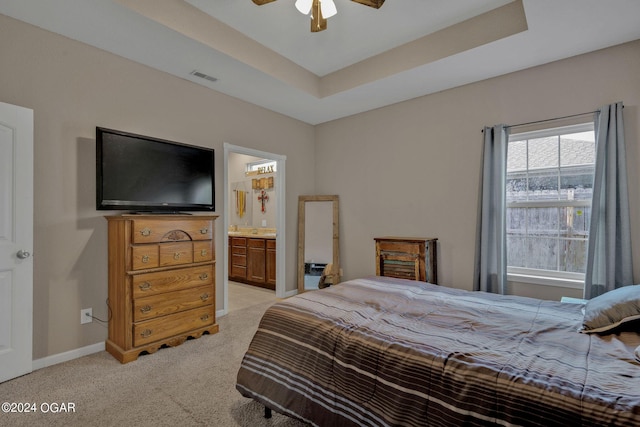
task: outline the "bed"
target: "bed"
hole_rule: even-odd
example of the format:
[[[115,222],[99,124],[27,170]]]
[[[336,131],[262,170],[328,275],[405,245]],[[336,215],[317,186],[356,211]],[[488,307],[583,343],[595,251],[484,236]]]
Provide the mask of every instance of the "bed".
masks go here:
[[[414,281],[384,277],[372,277],[348,281],[320,291],[308,292],[277,303],[266,311],[239,368],[236,388],[244,396],[264,404],[267,412],[273,410],[316,426],[453,426],[472,425],[605,426],[640,425],[640,364],[633,352],[640,343],[640,335],[627,325],[603,335],[579,333],[584,321],[583,304],[573,304],[460,290]]]

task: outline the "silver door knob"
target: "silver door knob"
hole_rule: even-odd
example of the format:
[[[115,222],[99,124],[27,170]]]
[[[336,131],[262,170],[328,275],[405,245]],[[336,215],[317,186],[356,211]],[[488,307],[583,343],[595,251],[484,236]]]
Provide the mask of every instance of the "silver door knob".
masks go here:
[[[16,255],[20,259],[25,259],[29,257],[30,257],[31,254],[27,251],[19,250]]]

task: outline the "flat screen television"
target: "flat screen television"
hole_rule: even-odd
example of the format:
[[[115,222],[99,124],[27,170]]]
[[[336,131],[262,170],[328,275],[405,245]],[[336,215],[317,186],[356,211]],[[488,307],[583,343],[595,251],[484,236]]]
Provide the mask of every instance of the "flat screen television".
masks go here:
[[[193,211],[215,211],[214,150],[100,127],[96,127],[96,210],[128,210],[136,212],[163,213],[175,213]]]

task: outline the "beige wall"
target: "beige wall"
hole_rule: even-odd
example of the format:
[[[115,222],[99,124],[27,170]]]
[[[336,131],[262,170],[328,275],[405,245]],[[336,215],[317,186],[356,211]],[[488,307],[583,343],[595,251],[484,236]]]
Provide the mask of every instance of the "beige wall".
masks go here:
[[[287,156],[287,218],[286,289],[296,289],[297,196],[301,194],[340,194],[341,262],[346,279],[375,273],[373,237],[383,235],[438,236],[440,283],[466,289],[471,287],[482,126],[500,123],[512,124],[584,112],[618,100],[624,101],[630,181],[632,217],[640,214],[640,198],[638,192],[640,89],[640,41],[458,88],[314,127],[138,64],[0,15],[0,101],[35,109],[34,359],[104,341],[107,327],[97,323],[79,326],[79,309],[92,306],[96,317],[106,318],[107,273],[106,222],[95,208],[95,126],[103,126],[216,148],[216,212],[223,213],[223,142]],[[513,286],[514,292],[551,299],[576,293],[542,287]],[[640,225],[632,223],[637,278],[640,267]],[[216,252],[221,255],[225,234],[220,219],[216,227]],[[221,284],[222,268],[218,268],[217,279]],[[315,178],[307,172],[315,167]],[[222,301],[221,286],[216,297]]]
[[[95,211],[95,126],[101,126],[209,147],[216,149],[216,213],[223,213],[223,142],[287,156],[287,282],[295,289],[296,273],[295,267],[297,196],[314,192],[313,176],[306,172],[313,169],[314,127],[303,123],[74,41],[0,15],[0,100],[33,109],[35,118],[34,283],[34,360],[103,341],[107,335],[106,326],[96,322],[86,325],[79,325],[80,308],[92,307],[94,316],[104,319],[108,316],[105,301],[107,297],[107,228],[103,215],[110,213]],[[226,237],[221,217],[216,224],[216,252],[221,258]],[[222,268],[217,268],[217,282],[222,283]],[[217,301],[224,301],[220,285],[217,291]]]
[[[620,46],[522,71],[401,103],[317,126],[316,131],[316,184],[318,192],[341,195],[341,264],[347,279],[375,273],[373,237],[386,235],[439,237],[439,276],[441,284],[471,290],[474,267],[474,246],[483,126],[501,123],[516,124],[592,111],[603,105],[619,101],[624,101],[632,219],[640,215],[640,203],[637,168],[639,164],[640,40]],[[579,291],[536,286],[523,287],[512,283],[510,289],[519,294],[556,300],[560,295],[581,296]],[[635,278],[640,277],[640,224],[636,220],[632,225],[635,268]]]

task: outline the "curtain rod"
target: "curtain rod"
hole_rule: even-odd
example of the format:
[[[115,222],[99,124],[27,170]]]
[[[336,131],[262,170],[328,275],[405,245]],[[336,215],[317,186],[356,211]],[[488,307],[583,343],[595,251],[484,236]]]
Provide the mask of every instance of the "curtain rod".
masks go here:
[[[570,115],[554,118],[535,121],[534,121],[523,123],[512,125],[507,125],[508,128],[528,125],[547,122],[552,121],[560,120],[577,117],[590,114],[599,113],[600,111],[601,110],[597,110],[593,111]]]
[[[600,112],[599,108],[598,110],[582,113],[564,116],[555,118],[539,120],[538,121],[534,121],[512,125],[506,125],[507,128],[517,127],[522,126],[541,123],[552,121],[562,120],[564,119],[582,116],[585,115],[597,113],[601,113]],[[484,133],[484,128],[480,131]]]

